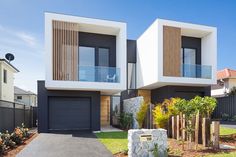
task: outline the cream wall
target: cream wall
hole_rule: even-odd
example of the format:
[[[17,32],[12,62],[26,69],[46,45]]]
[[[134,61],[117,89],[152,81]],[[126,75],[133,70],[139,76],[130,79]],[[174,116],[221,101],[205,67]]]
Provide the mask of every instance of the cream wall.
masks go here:
[[[0,62],[0,100],[2,100],[14,102],[14,72],[12,68],[4,62]],[[7,70],[7,83],[4,83],[3,80],[3,71],[4,69]]]
[[[33,106],[37,106],[37,96],[35,95],[25,95],[15,94],[14,98],[15,100],[15,101],[23,103],[26,105]],[[22,99],[17,99],[17,96],[22,96]]]
[[[236,78],[231,78],[232,79],[229,79],[228,84],[229,92],[231,88],[235,86],[236,88]]]

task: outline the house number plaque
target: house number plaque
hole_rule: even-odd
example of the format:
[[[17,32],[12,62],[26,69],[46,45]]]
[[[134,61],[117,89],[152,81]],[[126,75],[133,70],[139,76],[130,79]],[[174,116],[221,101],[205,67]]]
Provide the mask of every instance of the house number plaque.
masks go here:
[[[144,134],[140,135],[140,141],[143,142],[148,141],[152,141],[152,135],[150,134]]]

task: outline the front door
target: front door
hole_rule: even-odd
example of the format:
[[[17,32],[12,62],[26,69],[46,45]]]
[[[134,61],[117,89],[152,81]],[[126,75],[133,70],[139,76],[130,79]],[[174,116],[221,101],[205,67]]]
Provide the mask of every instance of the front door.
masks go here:
[[[101,126],[105,126],[110,125],[110,96],[101,96],[101,116],[100,120],[101,122]]]

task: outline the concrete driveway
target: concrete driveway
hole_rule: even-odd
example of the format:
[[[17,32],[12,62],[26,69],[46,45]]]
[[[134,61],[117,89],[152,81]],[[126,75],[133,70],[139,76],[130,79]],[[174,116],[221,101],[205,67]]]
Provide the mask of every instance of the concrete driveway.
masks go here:
[[[18,154],[17,153],[17,157],[112,157],[112,153],[108,151],[103,144],[99,142],[95,135],[91,133],[67,134],[49,134],[41,133]]]

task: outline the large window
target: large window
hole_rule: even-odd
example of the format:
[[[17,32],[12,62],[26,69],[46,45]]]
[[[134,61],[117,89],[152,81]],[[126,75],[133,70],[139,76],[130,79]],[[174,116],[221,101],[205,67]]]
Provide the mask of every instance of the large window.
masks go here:
[[[95,48],[91,47],[87,47],[81,46],[79,48],[78,62],[79,66],[79,80],[82,81],[95,81],[95,68],[94,70],[95,62]]]
[[[196,77],[196,49],[186,48],[182,48],[181,51],[181,61],[183,65],[182,72],[183,76],[190,77]]]
[[[3,72],[3,82],[6,83],[7,83],[7,70],[4,69]]]

